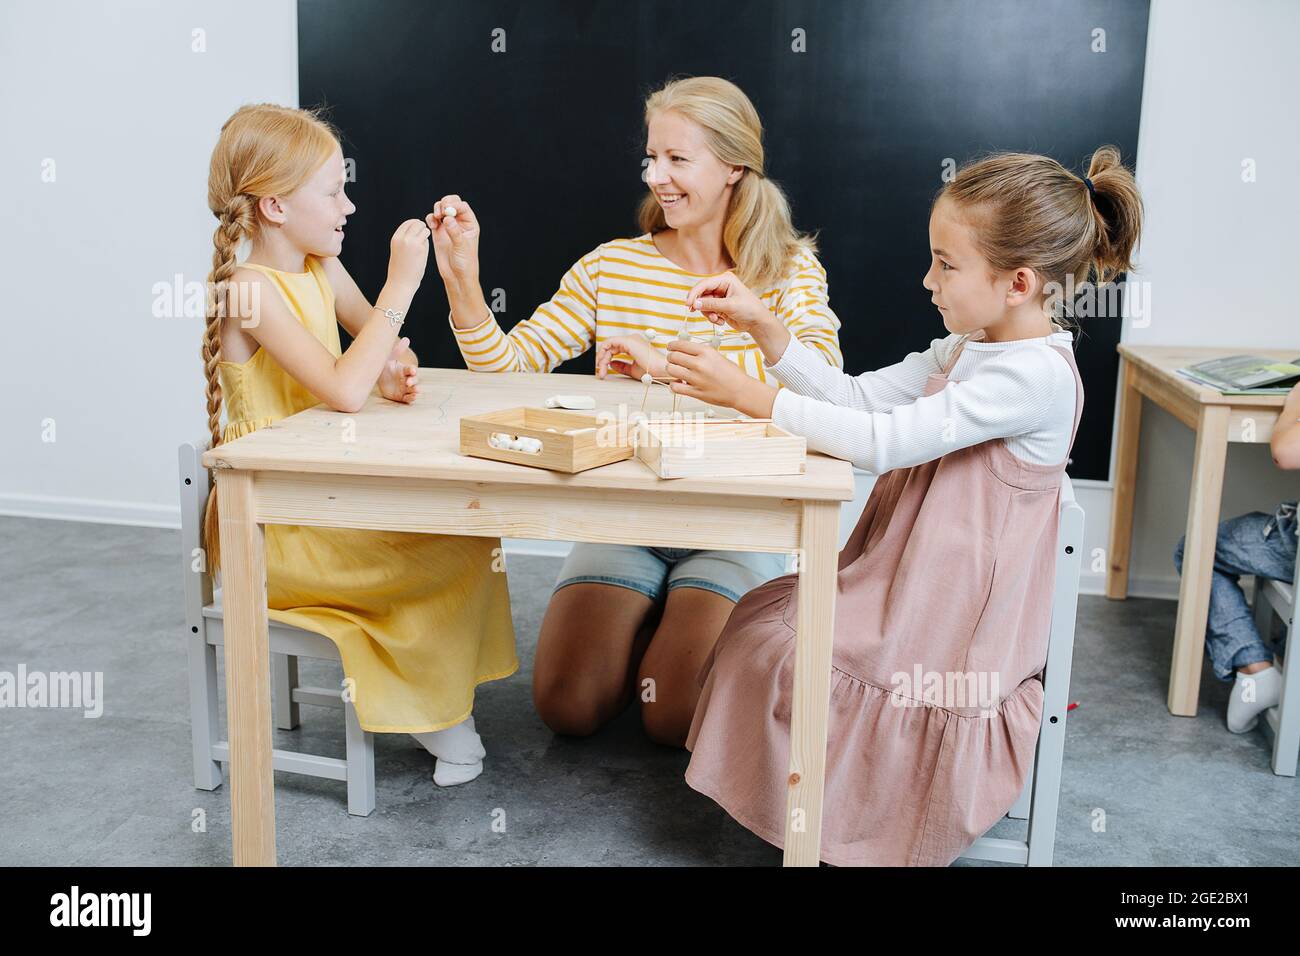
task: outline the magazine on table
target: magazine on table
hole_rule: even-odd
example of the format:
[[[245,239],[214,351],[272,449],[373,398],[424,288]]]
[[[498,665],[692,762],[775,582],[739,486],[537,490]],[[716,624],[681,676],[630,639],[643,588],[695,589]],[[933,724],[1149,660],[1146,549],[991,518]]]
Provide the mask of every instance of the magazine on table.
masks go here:
[[[1257,394],[1261,395],[1284,394],[1300,381],[1300,357],[1288,362],[1255,355],[1240,354],[1213,359],[1175,370],[1183,377],[1226,394]]]

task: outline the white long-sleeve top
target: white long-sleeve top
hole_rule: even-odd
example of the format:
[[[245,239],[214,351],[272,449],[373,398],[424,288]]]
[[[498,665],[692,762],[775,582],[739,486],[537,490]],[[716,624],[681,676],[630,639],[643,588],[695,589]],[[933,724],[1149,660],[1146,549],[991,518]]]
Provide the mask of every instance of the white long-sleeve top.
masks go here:
[[[954,333],[888,367],[854,376],[837,369],[793,337],[777,363],[764,365],[785,387],[778,392],[771,415],[776,426],[806,437],[810,449],[843,459],[868,472],[877,474],[930,461],[948,453],[992,439],[1003,439],[1008,450],[1024,461],[1058,465],[1067,455],[1075,412],[1075,379],[1068,362],[1051,345],[1072,346],[1072,334],[1055,325],[1052,335],[1005,342],[986,342]],[[941,372],[964,337],[965,343],[943,391],[924,397],[928,375]]]

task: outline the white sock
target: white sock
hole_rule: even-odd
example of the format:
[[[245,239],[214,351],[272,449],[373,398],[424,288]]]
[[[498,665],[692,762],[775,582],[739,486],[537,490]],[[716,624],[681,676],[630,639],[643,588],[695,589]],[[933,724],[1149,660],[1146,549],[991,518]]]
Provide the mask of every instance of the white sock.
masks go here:
[[[433,780],[440,787],[454,786],[472,780],[482,773],[483,767],[482,760],[486,753],[480,737],[475,730],[473,717],[471,716],[461,723],[438,731],[413,734],[411,736],[436,758]]]
[[[1234,733],[1247,733],[1257,725],[1260,713],[1278,703],[1280,698],[1281,676],[1277,668],[1270,666],[1252,674],[1238,672],[1230,694],[1227,712],[1227,728]]]
[[[481,774],[483,770],[483,763],[481,759],[471,764],[458,764],[439,759],[435,763],[433,778],[436,785],[443,788],[455,786],[471,781]]]

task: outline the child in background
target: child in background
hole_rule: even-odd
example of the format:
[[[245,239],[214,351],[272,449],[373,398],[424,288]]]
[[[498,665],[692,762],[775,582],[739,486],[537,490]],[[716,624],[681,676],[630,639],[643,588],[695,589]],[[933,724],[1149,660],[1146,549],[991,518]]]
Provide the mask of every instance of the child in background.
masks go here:
[[[211,159],[207,204],[219,221],[209,285],[214,288],[203,343],[209,425],[213,448],[321,402],[338,411],[357,412],[376,386],[385,399],[411,404],[418,394],[417,359],[398,335],[402,321],[426,268],[430,232],[418,218],[403,222],[392,238],[387,282],[372,307],[340,262],[344,221],[355,209],[344,193],[344,160],[334,131],[314,113],[270,105],[243,106],[224,125]],[[476,684],[510,675],[518,668],[506,576],[494,569],[500,539],[267,524],[264,528],[269,619],[326,635],[338,646],[360,725],[369,732],[411,733],[436,759],[434,781],[442,787],[470,781],[481,773],[484,752],[471,715]],[[219,565],[216,491],[207,502],[203,534],[211,568]],[[244,239],[252,241],[248,260],[238,264],[235,253]],[[345,353],[340,349],[339,322],[355,339]],[[229,423],[219,427],[223,401]]]
[[[808,446],[880,475],[838,565],[821,859],[833,864],[948,865],[1005,814],[1022,791],[1040,729],[1061,486],[1082,407],[1082,389],[1072,351],[1072,335],[1052,320],[1068,275],[1105,281],[1128,267],[1141,224],[1141,201],[1133,178],[1111,146],[1094,152],[1087,177],[1080,178],[1043,155],[1001,154],[965,167],[938,193],[930,217],[931,266],[923,281],[950,334],[893,366],[854,377],[811,357],[733,276],[703,280],[687,300],[711,317],[752,331],[781,390],[739,373],[705,345],[670,343],[668,367],[676,392],[722,404],[807,437]],[[704,684],[687,743],[693,754],[685,778],[756,834],[779,846],[785,837],[798,576],[787,574],[752,591],[736,606],[702,674]],[[921,670],[926,690],[899,681]],[[964,694],[975,683],[989,694]]]
[[[1297,501],[1283,501],[1272,515],[1255,512],[1222,522],[1218,530],[1205,645],[1216,677],[1223,681],[1233,680],[1225,721],[1231,733],[1247,733],[1257,725],[1260,713],[1279,704],[1282,678],[1273,664],[1273,655],[1262,639],[1238,581],[1241,574],[1293,582],[1297,555]],[[1300,470],[1300,385],[1295,386],[1288,395],[1271,437],[1271,453],[1278,468]],[[1181,576],[1185,538],[1180,538],[1174,553],[1174,563]]]

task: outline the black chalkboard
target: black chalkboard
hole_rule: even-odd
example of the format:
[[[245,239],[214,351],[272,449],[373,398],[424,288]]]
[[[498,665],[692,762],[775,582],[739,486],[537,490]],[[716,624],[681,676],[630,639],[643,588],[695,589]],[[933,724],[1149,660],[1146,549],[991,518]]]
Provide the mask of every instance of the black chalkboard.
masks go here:
[[[650,0],[298,0],[300,104],[327,107],[357,172],[349,192],[357,206],[342,258],[367,295],[376,295],[386,274],[388,237],[403,218],[423,217],[438,196],[454,191],[473,204],[483,225],[481,274],[486,293],[502,288],[507,308],[498,317],[507,330],[553,294],[564,271],[581,255],[610,238],[638,234],[633,213],[641,196],[642,98],[671,75],[719,75],[735,81],[751,97],[766,125],[767,173],[787,189],[799,229],[817,232],[850,373],[890,364],[945,332],[920,281],[928,266],[927,210],[947,159],[959,162],[993,149],[1044,152],[1078,173],[1095,146],[1114,142],[1132,165],[1137,145],[1148,15],[1146,0],[841,0],[770,2]],[[1107,479],[1121,320],[1117,314],[1085,320],[1077,356],[1088,396],[1070,471],[1075,478]],[[425,366],[463,366],[447,326],[445,296],[432,258],[407,327]],[[562,366],[561,371],[592,371],[591,352]]]

